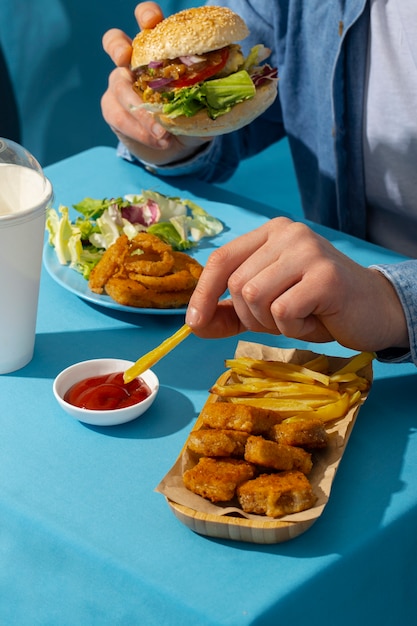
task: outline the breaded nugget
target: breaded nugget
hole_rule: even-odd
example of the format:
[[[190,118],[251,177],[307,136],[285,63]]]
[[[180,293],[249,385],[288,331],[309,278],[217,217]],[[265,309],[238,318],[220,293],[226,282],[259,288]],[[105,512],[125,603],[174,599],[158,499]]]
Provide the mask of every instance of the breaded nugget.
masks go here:
[[[328,440],[328,434],[321,420],[316,418],[291,418],[279,424],[273,426],[269,433],[269,437],[278,443],[306,448],[308,449],[323,448],[327,446]]]
[[[212,428],[228,429],[244,431],[250,434],[262,434],[268,432],[273,425],[282,421],[282,418],[277,412],[247,405],[224,402],[214,402],[206,405],[203,409],[200,415],[205,426]]]
[[[248,437],[248,433],[228,429],[200,429],[190,433],[187,444],[189,449],[193,452],[201,456],[218,457],[228,457],[232,456],[243,457],[246,443]]]
[[[285,471],[272,474],[263,474],[252,480],[247,481],[239,486],[237,490],[237,495],[240,505],[245,512],[266,515],[274,518],[302,511],[312,507],[316,500],[310,482],[302,472],[296,471]]]
[[[246,461],[266,468],[270,468],[276,470],[298,470],[306,474],[310,472],[312,468],[311,454],[301,448],[278,443],[267,440],[260,436],[249,436],[246,444],[244,456]]]
[[[199,495],[214,502],[223,502],[231,500],[234,496],[237,488],[241,483],[254,477],[255,475],[255,470],[253,466],[243,460],[227,458],[223,459],[216,459],[208,457],[202,457],[194,467],[184,472],[183,477],[183,481],[186,488]]]

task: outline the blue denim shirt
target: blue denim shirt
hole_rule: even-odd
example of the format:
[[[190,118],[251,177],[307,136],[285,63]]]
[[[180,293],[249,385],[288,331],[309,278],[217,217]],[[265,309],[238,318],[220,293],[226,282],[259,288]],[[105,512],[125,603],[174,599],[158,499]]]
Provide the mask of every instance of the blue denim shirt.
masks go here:
[[[159,175],[182,175],[191,173],[207,181],[225,180],[232,174],[241,159],[255,154],[281,138],[287,136],[293,160],[305,216],[309,219],[361,238],[366,238],[366,205],[362,145],[362,122],[369,21],[369,7],[366,0],[250,0],[224,0],[222,4],[230,7],[244,18],[250,29],[250,36],[241,43],[245,51],[258,42],[273,50],[269,62],[279,69],[279,98],[259,119],[238,132],[218,137],[202,152],[190,161],[182,164],[153,168]],[[417,259],[391,265],[376,266],[393,284],[403,305],[409,329],[411,352],[393,359],[399,361],[412,360],[417,366]]]

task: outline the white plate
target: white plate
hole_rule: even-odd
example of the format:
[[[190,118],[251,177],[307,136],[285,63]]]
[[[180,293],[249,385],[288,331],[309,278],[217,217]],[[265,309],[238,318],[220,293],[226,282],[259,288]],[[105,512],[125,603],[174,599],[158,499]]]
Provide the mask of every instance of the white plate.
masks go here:
[[[120,305],[108,296],[96,294],[89,289],[88,283],[82,275],[67,266],[62,266],[58,260],[54,249],[46,242],[43,253],[43,263],[50,276],[60,285],[84,300],[99,306],[117,310],[140,314],[165,315],[184,315],[187,308],[169,309],[141,308]],[[188,254],[204,265],[212,251],[241,235],[260,226],[262,222],[259,215],[243,210],[237,206],[215,202],[207,200],[197,199],[196,202],[212,215],[222,221],[225,229],[218,235],[212,238],[205,238]],[[70,219],[74,219],[78,214],[70,208]],[[174,189],[169,195],[179,195]]]

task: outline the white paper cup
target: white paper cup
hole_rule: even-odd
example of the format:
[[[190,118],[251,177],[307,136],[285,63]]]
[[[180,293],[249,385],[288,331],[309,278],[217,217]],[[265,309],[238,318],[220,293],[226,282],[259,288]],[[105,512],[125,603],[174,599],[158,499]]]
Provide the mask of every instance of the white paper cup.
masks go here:
[[[45,225],[46,210],[52,201],[53,193],[51,183],[43,174],[39,165],[33,157],[22,148],[13,142],[0,138],[0,375],[23,368],[32,358],[34,349],[40,278]]]

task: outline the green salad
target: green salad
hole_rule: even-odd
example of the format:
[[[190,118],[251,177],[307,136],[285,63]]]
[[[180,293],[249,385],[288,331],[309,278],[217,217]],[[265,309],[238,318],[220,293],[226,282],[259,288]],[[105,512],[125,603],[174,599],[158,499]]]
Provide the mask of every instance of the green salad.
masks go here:
[[[61,205],[57,212],[53,207],[47,211],[46,224],[49,244],[54,247],[59,262],[70,267],[83,275],[88,280],[91,270],[99,261],[106,250],[123,234],[132,240],[138,232],[145,231],[154,234],[177,250],[184,251],[197,245],[201,238],[217,236],[223,229],[222,222],[208,213],[201,207],[192,201],[164,195],[154,191],[146,190],[139,195],[129,194],[119,198],[103,199],[86,198],[72,207],[80,214],[74,221],[70,220],[68,207]]]

